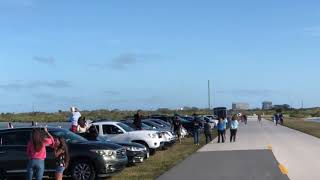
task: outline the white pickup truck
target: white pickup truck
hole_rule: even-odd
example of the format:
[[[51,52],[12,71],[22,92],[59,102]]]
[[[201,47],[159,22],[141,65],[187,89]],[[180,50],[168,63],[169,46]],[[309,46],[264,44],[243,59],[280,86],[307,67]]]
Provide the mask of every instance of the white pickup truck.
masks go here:
[[[136,131],[130,127],[120,122],[108,121],[97,121],[90,124],[93,125],[98,129],[99,135],[109,140],[116,142],[132,142],[141,144],[145,146],[146,146],[150,153],[150,154],[154,154],[156,150],[160,148],[164,145],[163,138],[160,138],[158,134],[155,131],[143,130]]]

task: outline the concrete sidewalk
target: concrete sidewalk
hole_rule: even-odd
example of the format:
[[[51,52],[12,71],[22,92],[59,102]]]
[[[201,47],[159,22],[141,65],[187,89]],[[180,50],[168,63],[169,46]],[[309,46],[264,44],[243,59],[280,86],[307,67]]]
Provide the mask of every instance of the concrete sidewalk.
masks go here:
[[[316,180],[320,179],[320,172],[317,171],[320,167],[320,158],[317,157],[320,150],[320,139],[282,126],[275,126],[271,121],[264,121],[260,125],[255,118],[250,118],[247,125],[241,124],[239,128],[236,143],[229,143],[229,132],[227,132],[227,142],[223,144],[217,144],[216,138],[213,144],[209,144],[200,149],[197,153],[163,175],[158,179],[206,179],[210,178],[219,180],[220,179],[254,179],[258,180],[265,179],[285,179],[289,177],[292,180]],[[283,171],[288,170],[288,177],[282,174],[278,166],[280,163]],[[242,173],[243,169],[247,173],[247,177]],[[227,170],[223,171],[219,168],[221,166]],[[252,170],[244,169],[242,167],[248,167]],[[188,176],[178,176],[185,174]],[[220,166],[215,165],[219,162]],[[271,155],[275,155],[273,159]],[[213,168],[207,168],[208,166]],[[224,158],[219,158],[221,156]]]

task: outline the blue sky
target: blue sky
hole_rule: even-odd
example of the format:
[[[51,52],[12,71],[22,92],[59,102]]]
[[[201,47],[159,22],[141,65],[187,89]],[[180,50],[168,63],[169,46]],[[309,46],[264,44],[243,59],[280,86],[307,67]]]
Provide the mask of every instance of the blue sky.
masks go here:
[[[262,101],[269,100],[277,104],[287,103],[298,108],[302,99],[307,107],[320,106],[320,99],[318,75],[320,64],[320,1],[271,0],[265,1],[243,0],[225,1],[203,0],[196,1],[180,0],[97,0],[93,1],[59,0],[0,0],[0,94],[2,98],[0,105],[0,112],[13,112],[32,111],[32,106],[39,111],[49,111],[66,110],[73,105],[83,109],[117,108],[122,109],[155,109],[161,107],[177,108],[183,106],[207,107],[207,80],[211,80],[214,106],[231,106],[231,102],[249,102],[251,107],[260,107]]]

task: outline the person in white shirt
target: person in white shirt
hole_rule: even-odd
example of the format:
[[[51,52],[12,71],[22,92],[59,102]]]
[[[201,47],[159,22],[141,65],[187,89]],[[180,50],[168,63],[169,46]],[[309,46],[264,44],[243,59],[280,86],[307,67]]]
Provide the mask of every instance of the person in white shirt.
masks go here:
[[[76,133],[77,131],[78,121],[81,116],[80,112],[79,111],[76,107],[71,107],[70,109],[71,113],[69,121],[71,122],[71,127],[70,129],[71,131]]]
[[[78,133],[86,133],[88,130],[88,126],[87,126],[85,117],[80,117],[78,121],[77,132]]]

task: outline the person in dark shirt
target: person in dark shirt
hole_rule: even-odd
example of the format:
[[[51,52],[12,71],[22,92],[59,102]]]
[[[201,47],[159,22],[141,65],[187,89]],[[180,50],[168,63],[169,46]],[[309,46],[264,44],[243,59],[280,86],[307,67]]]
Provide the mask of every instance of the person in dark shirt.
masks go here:
[[[178,117],[175,117],[174,121],[173,122],[173,128],[174,132],[177,136],[179,140],[180,145],[181,143],[181,136],[182,126],[181,122]]]
[[[284,121],[283,114],[282,113],[279,114],[280,123],[282,126]]]
[[[141,130],[142,128],[142,117],[141,110],[138,110],[136,114],[134,116],[134,124],[136,128],[136,130]]]
[[[247,124],[247,115],[243,114],[242,117],[245,124],[246,126]]]
[[[280,122],[281,125],[283,125],[283,115],[280,110],[277,110],[277,112],[274,116],[274,119],[277,126]]]
[[[87,140],[92,141],[98,141],[98,138],[99,134],[97,128],[94,126],[90,126],[90,128],[89,128],[87,133],[84,134],[84,136]]]
[[[201,123],[199,119],[196,114],[193,115],[194,119],[193,121],[194,137],[194,144],[199,145],[200,145],[200,133]]]
[[[211,127],[209,123],[209,119],[207,119],[204,125],[204,132],[206,139],[206,144],[207,144],[212,141],[211,131]]]

